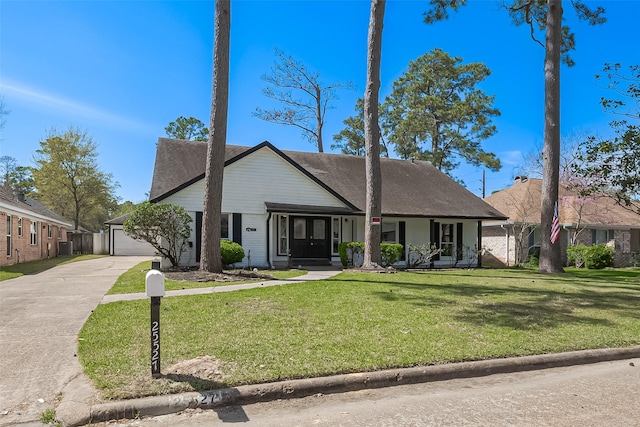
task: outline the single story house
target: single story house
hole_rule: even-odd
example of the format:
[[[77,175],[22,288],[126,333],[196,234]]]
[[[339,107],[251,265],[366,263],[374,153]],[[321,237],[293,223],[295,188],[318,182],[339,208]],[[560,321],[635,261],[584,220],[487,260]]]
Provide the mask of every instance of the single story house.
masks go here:
[[[340,264],[338,245],[342,242],[363,241],[365,229],[365,158],[357,156],[280,150],[267,141],[252,147],[226,145],[222,206],[222,238],[240,243],[246,252],[242,267],[283,267],[289,265]],[[408,245],[436,245],[441,251],[433,265],[440,267],[479,265],[477,248],[481,247],[481,222],[488,220],[505,220],[504,215],[427,162],[382,158],[381,163],[382,185],[382,241],[402,244],[405,248],[404,259],[398,265],[405,265],[411,256]],[[193,218],[194,225],[188,252],[183,256],[182,264],[197,265],[200,259],[200,251],[207,143],[159,138],[150,195],[151,203],[170,203],[183,206]]]
[[[105,222],[108,227],[109,232],[108,237],[108,251],[109,255],[122,256],[152,256],[156,254],[156,250],[147,242],[134,239],[126,235],[123,230],[123,225],[125,221],[131,214],[129,213],[110,220]]]
[[[15,196],[0,187],[0,233],[6,237],[0,244],[0,265],[12,265],[18,263],[54,257],[61,253],[70,253],[66,247],[67,241],[67,231],[73,227],[72,223],[44,206],[35,200],[20,194]]]
[[[580,243],[587,245],[605,243],[614,249],[614,266],[627,266],[640,261],[640,215],[615,203],[613,199],[603,195],[585,197],[562,183],[559,187],[558,208],[558,216],[561,227],[560,237],[555,243],[561,245],[563,257],[566,263],[566,247]],[[501,265],[517,265],[527,261],[528,257],[540,246],[541,239],[550,237],[540,235],[541,200],[542,180],[518,176],[510,187],[488,196],[484,200],[498,210],[509,216],[506,221],[491,221],[483,222],[482,238],[485,263]]]

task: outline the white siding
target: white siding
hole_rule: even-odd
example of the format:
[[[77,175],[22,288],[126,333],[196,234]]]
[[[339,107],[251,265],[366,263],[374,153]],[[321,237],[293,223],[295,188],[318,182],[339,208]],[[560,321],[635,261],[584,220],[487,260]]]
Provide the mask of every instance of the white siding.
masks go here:
[[[252,267],[256,266],[261,267],[265,267],[268,265],[267,260],[267,248],[266,244],[267,240],[267,214],[260,215],[242,214],[242,246],[245,252],[245,257],[242,262],[243,267],[248,266]],[[247,228],[257,230],[255,231],[247,231]]]
[[[345,207],[344,203],[339,200],[269,149],[265,147],[226,167],[224,172],[222,212],[232,212],[262,214],[266,212],[265,202],[296,204],[320,206]],[[189,211],[203,211],[204,180],[200,180],[187,188],[167,198],[162,202],[179,204]]]
[[[423,218],[410,218],[405,220],[406,222],[406,244],[419,245],[429,244],[430,242],[429,230],[430,224],[429,219]]]
[[[270,202],[321,206],[344,207],[343,203],[266,147],[228,166],[225,170],[223,193],[223,208],[224,212],[265,213],[264,201]]]
[[[248,255],[251,251],[251,266],[266,266],[268,262],[267,257],[267,217],[265,202],[308,205],[315,206],[345,207],[345,204],[272,151],[265,147],[226,167],[224,172],[222,213],[242,213],[242,245],[245,251],[244,267],[249,263]],[[195,212],[203,210],[204,190],[204,179],[166,198],[161,202],[182,205],[193,218],[191,240],[194,244],[183,257],[183,262],[192,265],[196,263]],[[232,230],[232,219],[230,214],[229,226]],[[247,228],[255,228],[257,231],[247,231]]]

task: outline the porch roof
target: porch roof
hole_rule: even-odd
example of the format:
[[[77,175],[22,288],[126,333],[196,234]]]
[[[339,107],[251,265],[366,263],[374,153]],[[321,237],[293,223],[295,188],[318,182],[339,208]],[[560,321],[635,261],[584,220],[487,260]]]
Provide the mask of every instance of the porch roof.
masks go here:
[[[345,215],[357,213],[351,209],[346,207],[318,206],[295,204],[291,204],[268,202],[264,202],[268,212],[294,213],[309,214]]]

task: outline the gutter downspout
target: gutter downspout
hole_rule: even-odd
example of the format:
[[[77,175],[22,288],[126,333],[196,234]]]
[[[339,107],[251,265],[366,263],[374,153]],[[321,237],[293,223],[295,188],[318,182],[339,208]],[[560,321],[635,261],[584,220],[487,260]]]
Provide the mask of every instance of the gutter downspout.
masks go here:
[[[510,266],[509,253],[510,255],[509,240],[509,232],[508,228],[505,228],[504,224],[501,224],[500,227],[505,230],[506,234],[505,233],[506,243],[506,254],[505,259],[507,267]]]
[[[272,268],[271,253],[270,246],[271,248],[270,229],[270,223],[272,216],[272,212],[268,212],[268,217],[266,221],[266,225],[267,229],[266,231],[267,237],[267,245],[266,249],[267,253],[267,260],[268,268],[270,269]]]

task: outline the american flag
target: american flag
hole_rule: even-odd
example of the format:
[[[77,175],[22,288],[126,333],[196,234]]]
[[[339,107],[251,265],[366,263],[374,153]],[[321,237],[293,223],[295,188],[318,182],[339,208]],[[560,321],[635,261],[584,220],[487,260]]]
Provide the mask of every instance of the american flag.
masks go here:
[[[552,244],[555,244],[559,236],[560,232],[560,227],[558,213],[558,205],[557,200],[555,203],[551,229],[550,240]]]

